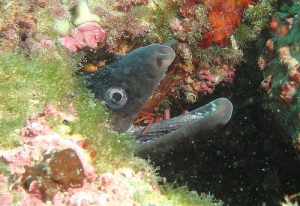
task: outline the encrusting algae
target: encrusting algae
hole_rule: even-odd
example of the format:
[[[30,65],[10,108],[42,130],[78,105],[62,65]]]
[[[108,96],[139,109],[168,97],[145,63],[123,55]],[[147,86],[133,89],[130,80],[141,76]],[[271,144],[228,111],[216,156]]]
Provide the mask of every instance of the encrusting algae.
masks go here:
[[[68,7],[57,1],[23,1],[11,1],[7,3],[2,3],[0,29],[2,37],[0,45],[0,94],[1,98],[0,113],[1,171],[0,202],[4,205],[13,205],[17,204],[30,205],[34,204],[45,205],[79,205],[106,205],[221,205],[220,201],[216,201],[209,195],[191,193],[185,188],[174,189],[167,185],[160,186],[153,168],[145,161],[133,156],[135,141],[128,135],[114,133],[107,125],[106,120],[108,116],[102,104],[95,99],[86,88],[81,78],[74,75],[76,68],[84,58],[81,52],[75,55],[67,53],[59,44],[59,34],[45,25],[50,25],[57,19],[68,16]],[[20,130],[25,121],[27,126]],[[60,164],[69,162],[73,164]]]

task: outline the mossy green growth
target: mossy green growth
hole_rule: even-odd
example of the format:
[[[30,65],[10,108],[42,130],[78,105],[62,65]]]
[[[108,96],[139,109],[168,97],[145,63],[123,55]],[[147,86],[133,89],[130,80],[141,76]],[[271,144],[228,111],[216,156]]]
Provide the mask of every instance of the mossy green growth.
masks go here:
[[[47,54],[43,52],[36,54],[32,54],[29,58],[18,52],[9,52],[7,53],[1,53],[0,58],[0,96],[1,100],[0,109],[0,146],[3,147],[11,146],[15,145],[18,129],[22,127],[25,121],[31,113],[37,112],[41,112],[44,105],[48,103],[54,106],[58,106],[61,99],[65,96],[70,94],[75,83],[72,77],[71,69],[58,53],[53,53]]]
[[[233,47],[223,48],[216,46],[212,46],[208,48],[201,50],[197,50],[194,52],[194,56],[198,58],[202,65],[213,65],[213,59],[214,61],[215,57],[219,57],[227,61],[231,64],[234,65],[240,62],[241,58],[242,58],[242,54],[241,50],[237,49]],[[212,66],[208,66],[209,69]]]
[[[184,187],[174,188],[174,186],[170,184],[166,184],[162,193],[163,194],[165,195],[177,205],[201,206],[222,206],[223,202],[219,200],[216,200],[213,195],[203,193],[199,194],[197,192],[193,191],[189,191],[187,187]]]
[[[236,40],[239,44],[241,46],[245,45],[246,42],[252,41],[258,38],[259,38],[260,35],[263,29],[267,26],[274,11],[278,3],[278,0],[261,0],[256,4],[252,6],[247,7],[244,12],[243,17],[243,23],[239,25],[239,26],[234,34],[234,36]]]
[[[182,205],[189,206],[219,206],[223,205],[223,202],[217,200],[211,195],[202,193],[200,194],[194,191],[189,191],[187,187],[181,187],[175,189],[173,185],[169,184],[164,185],[163,188],[160,188],[162,192],[160,196],[155,195],[152,191],[151,186],[146,184],[142,185],[137,182],[132,182],[129,184],[134,185],[138,188],[136,193],[134,195],[134,199],[142,205],[149,205],[161,206],[159,205],[168,206]]]
[[[9,175],[10,174],[10,170],[8,165],[4,162],[0,160],[0,176],[1,174],[4,175]]]
[[[119,135],[111,131],[103,126],[104,122],[108,117],[103,105],[98,101],[94,97],[86,88],[81,78],[73,76],[74,72],[72,59],[66,55],[55,51],[47,53],[43,52],[36,54],[31,54],[29,58],[18,52],[2,53],[0,57],[0,95],[1,99],[0,112],[0,147],[13,147],[19,143],[18,138],[19,129],[23,126],[26,120],[31,113],[42,112],[44,105],[48,104],[64,112],[72,103],[75,108],[78,120],[70,124],[73,133],[79,133],[86,137],[92,150],[100,153],[95,160],[99,170],[111,170],[115,167],[124,166],[128,166],[129,155],[133,157],[133,149],[135,144],[132,138],[127,135]],[[98,151],[99,147],[102,150]]]
[[[176,9],[172,8],[172,6],[167,2],[169,1],[159,1],[153,0],[146,6],[142,7],[138,7],[134,9],[132,9],[132,14],[137,17],[139,17],[149,24],[151,32],[148,35],[145,41],[150,42],[165,42],[171,39],[173,39],[173,35],[170,29],[169,25],[172,19],[176,17],[177,13]]]

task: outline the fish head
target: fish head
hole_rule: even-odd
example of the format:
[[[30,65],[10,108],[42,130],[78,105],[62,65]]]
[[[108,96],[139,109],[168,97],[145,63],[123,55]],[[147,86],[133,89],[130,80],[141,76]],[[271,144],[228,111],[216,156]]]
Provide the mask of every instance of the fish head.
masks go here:
[[[168,68],[172,63],[175,58],[175,52],[171,47],[164,45],[156,44],[152,44],[147,46],[139,48],[127,54],[117,62],[107,66],[88,76],[89,87],[100,100],[104,100],[106,105],[111,111],[111,123],[116,131],[123,132],[129,128],[135,118],[152,95]]]

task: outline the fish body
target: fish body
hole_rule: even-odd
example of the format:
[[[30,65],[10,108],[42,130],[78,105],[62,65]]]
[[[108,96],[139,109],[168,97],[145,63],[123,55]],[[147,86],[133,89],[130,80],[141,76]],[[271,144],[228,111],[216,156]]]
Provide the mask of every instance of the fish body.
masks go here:
[[[182,145],[198,142],[204,139],[227,124],[231,117],[233,108],[231,102],[225,98],[219,98],[193,111],[183,115],[151,125],[147,132],[144,132],[143,128],[137,128],[131,127],[133,121],[146,103],[150,98],[169,67],[175,58],[175,53],[171,47],[164,45],[156,44],[152,44],[147,46],[136,49],[126,55],[115,63],[111,64],[88,76],[88,83],[90,89],[98,99],[104,100],[107,106],[111,111],[111,123],[116,131],[121,132],[129,132],[133,134],[139,142],[139,146],[136,151],[136,154],[144,158],[159,159],[163,153],[168,153],[180,150]]]

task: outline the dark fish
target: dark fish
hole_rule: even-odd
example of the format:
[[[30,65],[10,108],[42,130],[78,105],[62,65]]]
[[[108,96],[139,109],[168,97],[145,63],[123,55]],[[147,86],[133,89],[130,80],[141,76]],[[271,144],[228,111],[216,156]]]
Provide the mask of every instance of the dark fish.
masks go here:
[[[136,152],[136,154],[142,157],[160,158],[161,154],[164,154],[181,151],[185,149],[187,145],[191,145],[196,144],[204,140],[227,124],[231,117],[233,108],[231,102],[225,98],[219,98],[211,102],[184,115],[176,117],[153,124],[144,134],[142,129],[135,130],[133,133],[141,143]]]
[[[231,102],[225,98],[220,98],[209,103],[185,115],[180,116],[151,125],[150,129],[145,134],[143,128],[135,128],[131,127],[132,123],[134,119],[151,96],[168,68],[175,58],[175,53],[171,47],[164,45],[153,44],[137,49],[129,53],[115,63],[107,66],[93,74],[88,76],[89,87],[96,97],[105,101],[108,108],[112,110],[111,124],[119,132],[131,132],[138,140],[140,144],[136,152],[137,155],[144,157],[158,158],[163,153],[167,153],[175,149],[178,150],[182,144],[196,142],[208,136],[225,125],[230,120],[233,108]]]
[[[137,49],[127,54],[116,63],[109,65],[88,77],[90,88],[98,98],[105,101],[108,108],[112,109],[111,123],[118,132],[124,132],[130,127],[134,119],[147,101],[153,93],[169,66],[173,61],[175,57],[175,53],[172,48],[163,45],[155,44],[151,44],[151,45]]]

